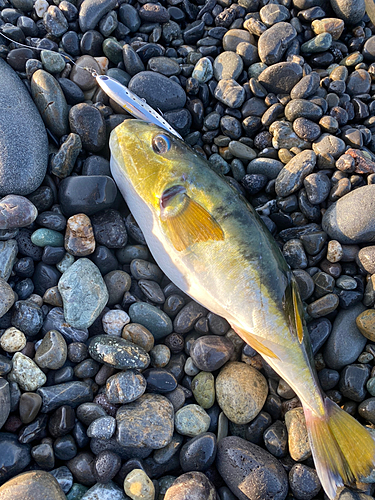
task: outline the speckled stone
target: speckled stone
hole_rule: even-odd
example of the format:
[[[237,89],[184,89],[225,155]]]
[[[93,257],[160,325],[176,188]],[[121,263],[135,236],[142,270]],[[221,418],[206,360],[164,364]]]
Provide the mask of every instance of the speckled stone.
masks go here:
[[[46,131],[37,109],[24,84],[8,64],[0,58],[0,158],[0,196],[5,196],[11,193],[15,195],[26,195],[36,190],[42,182],[46,172],[48,160],[48,141]]]
[[[98,483],[93,486],[85,492],[85,493],[79,500],[128,500],[124,493],[122,489],[121,489],[114,483],[111,481],[105,484]]]
[[[19,474],[8,481],[0,487],[0,496],[1,500],[29,500],[33,499],[44,500],[66,500],[66,497],[57,480],[48,472],[41,470],[35,470]]]
[[[123,372],[118,373],[108,378],[106,382],[106,394],[109,402],[115,404],[125,404],[134,401],[144,394],[146,387],[146,382],[143,375],[133,370],[129,369]]]
[[[368,309],[359,314],[356,319],[356,324],[358,328],[362,335],[368,339],[373,342],[375,341],[375,309]]]
[[[311,450],[308,437],[304,413],[302,408],[295,408],[288,411],[285,415],[285,421],[288,432],[288,438],[289,452],[293,460],[298,461],[303,461],[311,456]]]
[[[201,371],[192,379],[191,389],[193,393],[195,399],[200,406],[204,409],[208,409],[212,407],[215,401],[215,383],[214,376],[209,372]]]
[[[84,329],[92,325],[95,320],[100,314],[104,308],[108,300],[108,292],[106,286],[99,270],[96,265],[86,258],[81,258],[69,267],[59,280],[58,287],[63,300],[64,310],[64,315],[67,323],[76,328]]]
[[[144,470],[140,469],[133,469],[126,477],[124,481],[124,489],[126,494],[130,496],[134,500],[154,500],[155,496],[155,488],[153,483],[149,477]]]
[[[175,417],[175,428],[181,435],[185,435],[190,437],[194,437],[208,431],[210,424],[211,420],[209,416],[205,410],[198,405],[194,404],[188,404],[177,411]]]
[[[25,335],[21,331],[14,327],[11,327],[4,331],[4,332],[0,339],[0,345],[3,350],[9,353],[13,353],[22,350],[26,345],[26,339]]]
[[[77,214],[68,218],[66,227],[64,245],[67,252],[74,256],[81,257],[92,254],[95,250],[96,243],[90,218],[84,214]]]
[[[63,336],[57,330],[51,330],[46,333],[37,349],[34,360],[41,367],[56,370],[63,366],[67,358],[67,345]]]
[[[23,196],[20,196],[15,194],[11,194],[3,197],[0,201],[0,229],[8,229],[28,226],[35,220],[38,214],[38,210],[32,202]]]
[[[90,356],[97,361],[121,370],[131,368],[146,368],[150,361],[148,354],[140,347],[124,339],[109,335],[99,335],[92,338],[89,347]]]
[[[236,362],[232,362],[225,365],[221,370],[216,379],[216,395],[218,404],[228,418],[230,420],[236,424],[245,424],[254,419],[261,410],[265,402],[268,392],[267,382],[263,375],[251,366],[244,363]]]
[[[183,474],[174,480],[171,486],[167,490],[165,494],[164,500],[216,500],[218,497],[214,486],[204,473],[195,471]]]

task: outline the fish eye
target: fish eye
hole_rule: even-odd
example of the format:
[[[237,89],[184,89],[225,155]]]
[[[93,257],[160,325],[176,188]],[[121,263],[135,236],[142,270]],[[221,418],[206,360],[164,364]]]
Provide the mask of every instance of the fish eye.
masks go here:
[[[155,136],[152,140],[152,147],[155,153],[160,154],[164,154],[168,152],[171,146],[171,145],[170,141],[168,137],[162,134],[160,134]]]

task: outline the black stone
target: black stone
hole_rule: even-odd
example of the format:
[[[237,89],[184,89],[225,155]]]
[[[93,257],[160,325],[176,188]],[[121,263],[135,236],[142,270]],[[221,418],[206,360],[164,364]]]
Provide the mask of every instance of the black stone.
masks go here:
[[[210,432],[207,432],[195,437],[187,442],[180,450],[180,461],[181,467],[184,472],[197,471],[203,472],[209,468],[214,462],[217,450],[216,435]]]
[[[93,397],[92,389],[87,383],[74,381],[47,387],[38,388],[37,393],[42,397],[43,401],[41,412],[46,413],[54,410],[63,405],[68,405],[74,408],[83,403],[88,401],[92,401]]]
[[[161,368],[151,368],[146,370],[142,373],[146,380],[147,384],[147,391],[151,393],[153,392],[160,393],[165,393],[173,391],[177,386],[177,381],[173,374],[165,369]]]

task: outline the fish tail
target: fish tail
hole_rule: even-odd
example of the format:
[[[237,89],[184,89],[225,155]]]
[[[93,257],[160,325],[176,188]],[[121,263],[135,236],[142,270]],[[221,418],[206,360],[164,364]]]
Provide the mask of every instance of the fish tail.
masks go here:
[[[318,415],[305,405],[304,409],[308,434],[318,477],[326,493],[331,500],[335,498],[337,488],[353,482],[369,475],[375,466],[375,442],[369,432],[356,420],[327,397],[324,397],[324,415]]]

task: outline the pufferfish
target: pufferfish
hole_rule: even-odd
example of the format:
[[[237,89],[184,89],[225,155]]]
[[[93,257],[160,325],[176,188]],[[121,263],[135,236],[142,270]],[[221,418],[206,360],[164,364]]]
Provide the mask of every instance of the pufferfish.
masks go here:
[[[318,476],[325,491],[331,500],[335,498],[337,488],[367,476],[374,468],[375,442],[364,427],[327,397],[320,388],[315,369],[301,301],[295,279],[278,246],[253,208],[226,180],[211,169],[208,162],[180,139],[157,125],[138,120],[128,119],[113,130],[110,137],[111,165],[112,174],[131,212],[142,230],[153,257],[168,278],[193,299],[214,313],[225,318],[241,338],[262,355],[266,361],[290,386],[298,396],[303,406],[310,445]]]

